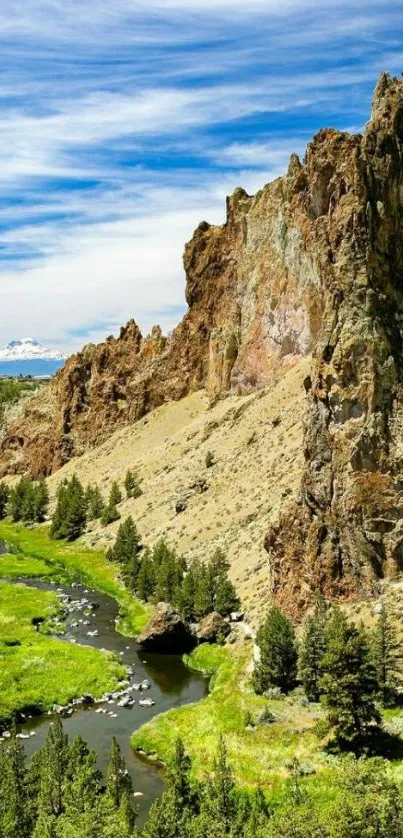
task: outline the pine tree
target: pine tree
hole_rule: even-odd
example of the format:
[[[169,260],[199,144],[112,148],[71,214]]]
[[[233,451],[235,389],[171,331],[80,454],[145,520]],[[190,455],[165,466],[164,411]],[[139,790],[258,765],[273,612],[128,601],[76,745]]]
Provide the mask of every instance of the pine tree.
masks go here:
[[[56,715],[53,723],[49,728],[43,748],[40,773],[40,785],[38,799],[38,817],[43,814],[59,816],[63,810],[63,788],[68,759],[68,737],[65,735],[60,717]]]
[[[36,523],[42,523],[45,519],[48,511],[49,501],[49,493],[47,488],[46,481],[43,479],[36,484],[34,495],[34,519]]]
[[[120,514],[117,509],[116,505],[112,505],[109,503],[105,507],[101,515],[100,519],[102,526],[107,526],[110,524],[115,522],[121,518]]]
[[[197,810],[197,800],[190,781],[191,761],[190,757],[185,751],[183,742],[180,738],[176,738],[174,755],[168,770],[168,779],[176,820],[179,826],[183,817],[186,817],[189,810],[193,812]]]
[[[110,559],[123,565],[135,558],[141,549],[141,539],[136,526],[131,516],[128,516],[120,525],[118,529],[115,541]]]
[[[123,498],[122,493],[116,481],[113,481],[111,488],[109,497],[108,506],[112,506],[111,507],[119,505],[122,501]]]
[[[390,616],[384,605],[378,617],[378,621],[373,638],[373,656],[378,684],[382,703],[384,707],[393,706],[396,702],[399,687],[401,684],[401,654],[400,645],[397,638],[397,633]]]
[[[7,486],[4,482],[0,482],[0,521],[6,517],[9,498],[9,491]]]
[[[9,497],[8,512],[14,522],[22,521],[25,498],[30,491],[31,487],[31,483],[30,479],[26,477],[22,477],[18,483],[9,491]]]
[[[236,811],[236,803],[234,795],[234,790],[235,786],[231,768],[228,762],[226,745],[222,736],[220,736],[217,753],[213,765],[213,774],[209,779],[207,785],[207,792],[212,821],[216,824],[218,834],[230,834],[232,822]]]
[[[213,596],[213,609],[223,616],[226,616],[240,607],[240,601],[233,584],[228,578],[228,572],[230,565],[221,549],[217,549],[211,561],[209,569],[210,581],[210,585]]]
[[[127,498],[138,498],[143,494],[140,486],[136,478],[132,472],[129,469],[126,474],[125,481],[125,487]]]
[[[31,480],[26,480],[21,507],[21,520],[26,524],[34,523],[35,519],[36,504],[35,491],[35,487]]]
[[[196,621],[214,610],[214,595],[212,575],[209,568],[202,562],[196,572],[195,585],[194,612],[194,616]]]
[[[146,549],[143,553],[139,567],[137,578],[137,591],[139,598],[146,602],[152,597],[155,592],[156,584],[154,566],[151,553],[149,549]]]
[[[261,658],[255,669],[253,681],[256,692],[263,693],[270,687],[278,687],[284,692],[288,692],[295,687],[297,671],[297,655],[294,627],[278,607],[272,606],[269,611],[265,621],[257,633],[257,643],[260,649]]]
[[[63,481],[58,488],[56,509],[53,515],[50,533],[53,538],[58,539],[64,538],[69,541],[77,539],[84,531],[86,524],[86,515],[85,494],[82,485],[74,474],[70,481]]]
[[[119,809],[123,796],[133,794],[131,778],[128,771],[120,747],[113,736],[109,757],[106,779],[106,793],[110,798],[115,809]]]
[[[16,735],[16,727],[14,721],[11,731],[11,737],[2,748],[0,783],[0,834],[6,838],[29,838],[30,829],[26,781],[25,752]]]
[[[229,579],[225,578],[218,581],[216,588],[216,594],[214,606],[215,610],[224,617],[238,610],[240,606],[240,600],[236,592],[235,586],[233,584]]]
[[[102,776],[97,767],[97,757],[94,751],[89,750],[87,743],[78,735],[68,747],[65,772],[64,787],[64,806],[70,812],[81,814],[87,812],[91,812],[96,804],[96,800],[101,791],[102,781]]]
[[[200,565],[198,562],[194,562],[187,572],[181,583],[177,587],[175,594],[175,606],[186,620],[191,620],[195,618],[195,599],[197,587],[197,581],[200,571]]]
[[[87,487],[91,490],[88,496],[87,501],[87,514],[88,520],[92,521],[98,519],[102,516],[105,506],[99,487],[96,485],[93,487]]]
[[[299,649],[298,663],[299,677],[301,681],[308,699],[313,702],[318,702],[320,697],[320,692],[319,685],[321,674],[321,665],[326,649],[326,639],[327,609],[326,602],[323,597],[318,597],[316,604],[314,614],[307,618]]]
[[[322,676],[320,682],[320,689],[327,712],[329,722],[334,731],[336,742],[346,743],[358,748],[367,736],[379,725],[380,715],[375,704],[378,689],[375,667],[371,659],[370,651],[365,633],[348,622],[345,615],[336,607],[329,620],[326,635],[326,653],[322,661]]]

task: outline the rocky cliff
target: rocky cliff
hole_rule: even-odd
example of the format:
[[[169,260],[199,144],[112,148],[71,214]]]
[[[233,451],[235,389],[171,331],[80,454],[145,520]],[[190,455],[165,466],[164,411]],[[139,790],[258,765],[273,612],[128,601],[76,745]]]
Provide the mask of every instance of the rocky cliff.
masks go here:
[[[43,396],[29,402],[24,415],[10,425],[0,447],[1,471],[49,474],[75,454],[106,439],[116,427],[135,420],[157,406],[205,387],[212,399],[229,392],[242,395],[264,387],[306,356],[313,355],[310,374],[305,378],[304,471],[300,493],[283,510],[277,524],[270,527],[266,540],[273,590],[290,611],[299,609],[317,586],[336,596],[370,590],[379,578],[403,567],[402,373],[403,351],[403,82],[383,74],[375,91],[372,116],[362,137],[324,128],[309,144],[304,162],[292,155],[287,173],[251,198],[239,188],[228,201],[226,222],[221,228],[202,223],[185,249],[187,314],[172,335],[165,339],[157,327],[144,340],[133,321],[99,347],[89,346],[70,359]]]

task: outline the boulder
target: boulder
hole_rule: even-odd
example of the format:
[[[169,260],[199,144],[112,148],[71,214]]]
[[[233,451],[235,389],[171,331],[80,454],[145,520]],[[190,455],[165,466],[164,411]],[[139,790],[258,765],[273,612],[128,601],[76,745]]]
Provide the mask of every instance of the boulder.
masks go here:
[[[207,642],[208,643],[212,643],[216,641],[219,636],[226,637],[230,632],[230,627],[228,623],[221,615],[216,612],[212,612],[204,617],[197,625],[196,630],[196,637],[199,643]]]
[[[195,644],[195,639],[188,625],[176,611],[167,603],[158,603],[154,617],[138,639],[138,643],[145,649],[156,652],[176,654],[180,654],[191,650]]]

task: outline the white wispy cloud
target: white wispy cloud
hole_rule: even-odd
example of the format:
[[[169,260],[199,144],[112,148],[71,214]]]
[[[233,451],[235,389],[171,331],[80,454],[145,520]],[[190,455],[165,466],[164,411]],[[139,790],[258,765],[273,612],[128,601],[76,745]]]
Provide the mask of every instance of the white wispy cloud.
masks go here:
[[[0,342],[32,331],[39,339],[73,349],[86,337],[94,340],[134,315],[145,330],[157,319],[170,329],[184,307],[183,244],[202,217],[216,224],[223,220],[225,195],[241,184],[252,193],[286,168],[291,151],[302,153],[307,139],[322,123],[361,127],[367,115],[371,88],[380,69],[398,70],[403,51],[399,36],[403,15],[400,0],[391,0],[386,11],[376,0],[323,0],[319,8],[315,0],[223,0],[105,0],[2,0],[0,7],[0,41],[3,59],[0,77],[0,255],[1,308]]]

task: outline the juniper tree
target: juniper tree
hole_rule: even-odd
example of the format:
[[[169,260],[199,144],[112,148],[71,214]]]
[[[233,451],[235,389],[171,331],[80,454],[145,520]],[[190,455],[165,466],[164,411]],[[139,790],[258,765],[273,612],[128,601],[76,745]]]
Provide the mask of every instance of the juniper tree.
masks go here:
[[[256,666],[253,678],[254,686],[257,693],[264,693],[269,687],[278,687],[286,693],[293,689],[296,683],[297,669],[297,654],[294,628],[291,622],[277,606],[272,606],[267,615],[266,619],[257,632],[257,643],[260,649],[260,661]]]
[[[379,725],[380,717],[375,702],[378,691],[376,672],[371,656],[366,634],[362,628],[358,628],[349,622],[339,608],[335,608],[329,620],[326,633],[326,652],[322,660],[320,685],[320,689],[327,712],[329,723],[333,729],[336,742],[349,744],[355,748],[360,747],[367,736]]]
[[[124,564],[137,556],[141,548],[141,539],[132,517],[128,516],[119,526],[114,545],[112,549],[114,561]]]
[[[214,596],[212,576],[209,568],[202,562],[196,572],[195,585],[194,612],[195,619],[199,619],[214,610]]]
[[[233,584],[228,578],[228,572],[230,565],[221,549],[217,549],[211,560],[209,568],[210,583],[213,599],[213,609],[223,616],[225,616],[238,609],[240,605],[240,601]]]
[[[383,605],[378,618],[377,625],[373,635],[373,658],[375,666],[377,679],[382,703],[384,707],[393,705],[396,701],[399,687],[401,683],[401,648],[397,637],[397,633],[390,615]]]
[[[100,518],[105,508],[105,504],[100,490],[97,484],[93,487],[88,486],[87,491],[87,517],[89,521],[92,521]]]
[[[109,503],[105,507],[101,515],[100,519],[102,526],[107,526],[110,524],[115,522],[121,518],[120,514],[117,509],[116,505]]]
[[[117,481],[113,481],[111,488],[109,497],[108,506],[116,506],[121,503],[123,498],[122,493],[118,485]]]
[[[13,521],[16,522],[21,521],[23,517],[24,504],[27,494],[30,492],[32,483],[29,478],[24,476],[19,481],[16,486],[12,487],[9,493],[9,500],[8,511]]]
[[[308,699],[313,702],[318,702],[320,697],[320,692],[319,685],[321,674],[321,665],[326,649],[326,628],[328,616],[326,603],[323,597],[318,597],[313,615],[307,618],[304,629],[299,649],[298,662],[298,668],[299,676]]]
[[[129,469],[126,474],[125,481],[125,487],[127,498],[137,498],[142,495],[142,491],[140,486],[136,478],[132,472]]]
[[[64,538],[70,541],[77,539],[84,531],[86,524],[85,494],[81,482],[74,474],[70,481],[65,480],[59,486],[57,492],[57,504],[53,515],[50,533],[53,538],[58,539]]]

